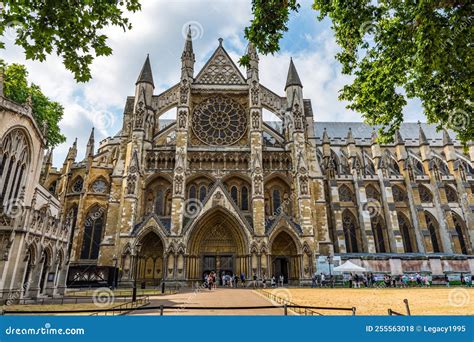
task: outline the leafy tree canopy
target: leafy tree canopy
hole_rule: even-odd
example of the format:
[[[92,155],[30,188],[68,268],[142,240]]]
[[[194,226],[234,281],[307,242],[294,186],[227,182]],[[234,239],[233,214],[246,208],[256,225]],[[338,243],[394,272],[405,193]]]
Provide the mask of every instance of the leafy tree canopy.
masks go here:
[[[106,44],[107,36],[100,31],[109,26],[119,26],[125,31],[132,28],[128,18],[123,16],[125,10],[133,12],[140,10],[141,6],[138,0],[7,0],[3,0],[3,9],[0,4],[0,48],[5,48],[5,38],[12,36],[16,45],[23,47],[27,59],[43,61],[53,52],[62,57],[65,67],[73,73],[77,82],[84,82],[90,80],[91,76],[90,66],[95,56],[107,56],[112,54],[112,49]]]
[[[7,98],[20,104],[24,104],[31,101],[32,113],[40,129],[46,126],[46,132],[45,136],[47,140],[47,147],[53,147],[65,141],[65,137],[61,133],[58,124],[62,117],[64,112],[63,107],[57,102],[52,101],[42,93],[40,87],[34,84],[28,85],[27,79],[28,73],[24,65],[14,64],[7,65],[0,59],[0,69],[4,69],[4,96]]]
[[[342,73],[355,76],[355,80],[340,91],[339,99],[349,101],[348,108],[360,112],[369,125],[380,125],[379,142],[390,142],[403,120],[403,110],[408,98],[417,98],[421,100],[428,123],[438,124],[438,128],[450,128],[456,132],[458,139],[465,143],[474,139],[473,90],[473,51],[472,47],[474,2],[458,0],[356,0],[352,1],[330,0],[314,0],[313,7],[318,13],[318,19],[330,18],[337,43],[342,49],[335,57],[342,65]],[[289,13],[299,9],[295,0],[252,0],[254,19],[245,31],[245,36],[263,54],[273,53],[279,50],[279,42],[287,28]],[[248,55],[241,58],[241,64],[248,65]]]

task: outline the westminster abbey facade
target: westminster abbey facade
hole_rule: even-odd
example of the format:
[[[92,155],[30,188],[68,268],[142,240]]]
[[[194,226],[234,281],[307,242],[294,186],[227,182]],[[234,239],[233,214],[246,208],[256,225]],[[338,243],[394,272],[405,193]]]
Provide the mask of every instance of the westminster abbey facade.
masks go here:
[[[134,94],[126,99],[122,129],[114,136],[101,141],[96,148],[92,129],[84,160],[76,160],[77,145],[72,145],[62,168],[53,168],[51,152],[47,153],[43,164],[40,182],[59,203],[61,228],[68,232],[69,246],[65,254],[68,267],[67,286],[81,286],[104,283],[128,286],[136,279],[143,284],[157,285],[163,282],[189,284],[200,280],[209,272],[244,274],[246,278],[283,275],[286,283],[305,285],[318,272],[316,259],[322,256],[341,256],[376,272],[428,272],[436,276],[452,272],[474,272],[474,145],[464,149],[448,131],[437,132],[434,127],[424,124],[403,123],[392,144],[380,145],[373,129],[362,123],[316,122],[310,99],[304,99],[303,85],[291,60],[283,97],[259,83],[259,57],[251,44],[248,48],[249,65],[244,76],[226,52],[221,39],[214,53],[199,72],[194,71],[195,57],[191,39],[188,35],[181,58],[181,76],[176,84],[160,94],[155,94],[150,61],[147,57],[137,80]],[[172,109],[176,114],[175,120],[160,120],[161,116]],[[278,119],[265,121],[267,111]]]

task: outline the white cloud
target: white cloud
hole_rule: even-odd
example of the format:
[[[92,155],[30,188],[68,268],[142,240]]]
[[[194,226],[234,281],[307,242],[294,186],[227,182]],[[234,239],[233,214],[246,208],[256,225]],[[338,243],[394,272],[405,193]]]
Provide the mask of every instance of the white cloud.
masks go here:
[[[55,149],[54,165],[61,165],[72,142],[78,137],[78,160],[83,158],[91,127],[96,126],[96,144],[106,136],[115,134],[121,127],[123,110],[126,97],[134,93],[135,82],[147,53],[150,54],[155,84],[155,95],[179,81],[181,56],[184,43],[183,26],[193,22],[199,33],[193,43],[196,56],[195,75],[199,71],[217,46],[218,37],[224,38],[224,45],[236,63],[245,50],[246,44],[242,37],[243,30],[251,18],[251,1],[214,0],[200,1],[186,0],[174,1],[161,0],[157,1],[142,1],[142,11],[129,15],[133,26],[132,31],[124,32],[118,28],[110,28],[104,31],[109,38],[108,43],[113,49],[113,56],[97,58],[91,68],[93,79],[85,84],[77,84],[70,72],[65,69],[60,58],[51,55],[44,63],[25,61],[23,51],[10,40],[1,56],[9,63],[15,62],[25,64],[29,71],[31,81],[41,86],[45,94],[65,106],[65,114],[60,126],[68,141]],[[300,35],[305,47],[293,53],[294,61],[304,86],[304,98],[311,98],[316,121],[360,121],[360,115],[345,110],[345,104],[337,100],[338,90],[351,79],[340,74],[340,67],[333,57],[338,48],[326,24],[319,32],[305,32]],[[291,53],[285,50],[274,56],[261,56],[260,61],[261,83],[283,96],[289,61]],[[315,20],[311,27],[318,27]]]

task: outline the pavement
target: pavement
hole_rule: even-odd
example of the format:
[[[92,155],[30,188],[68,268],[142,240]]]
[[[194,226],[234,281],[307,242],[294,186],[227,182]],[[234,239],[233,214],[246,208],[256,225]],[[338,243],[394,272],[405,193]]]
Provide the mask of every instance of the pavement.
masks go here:
[[[215,309],[193,310],[189,308],[196,307],[229,307],[270,306],[274,305],[270,301],[252,289],[235,288],[218,288],[211,291],[207,289],[202,289],[194,290],[190,289],[176,294],[161,296],[151,296],[149,306],[173,306],[173,309],[164,309],[164,315],[262,315],[284,315],[283,308],[248,309],[233,309],[221,310]],[[152,309],[131,312],[129,315],[160,315],[160,309]]]

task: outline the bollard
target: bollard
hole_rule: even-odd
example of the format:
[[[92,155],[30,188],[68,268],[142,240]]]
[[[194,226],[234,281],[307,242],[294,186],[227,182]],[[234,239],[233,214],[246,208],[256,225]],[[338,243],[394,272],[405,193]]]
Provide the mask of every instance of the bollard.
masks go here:
[[[287,304],[285,302],[284,307],[284,315],[287,316],[288,314]]]
[[[160,316],[163,316],[164,310],[164,306],[162,305],[160,305]]]
[[[165,284],[166,283],[162,282],[161,287],[161,293],[164,294],[165,292]]]
[[[352,315],[355,316],[356,314],[356,307],[352,307]]]

